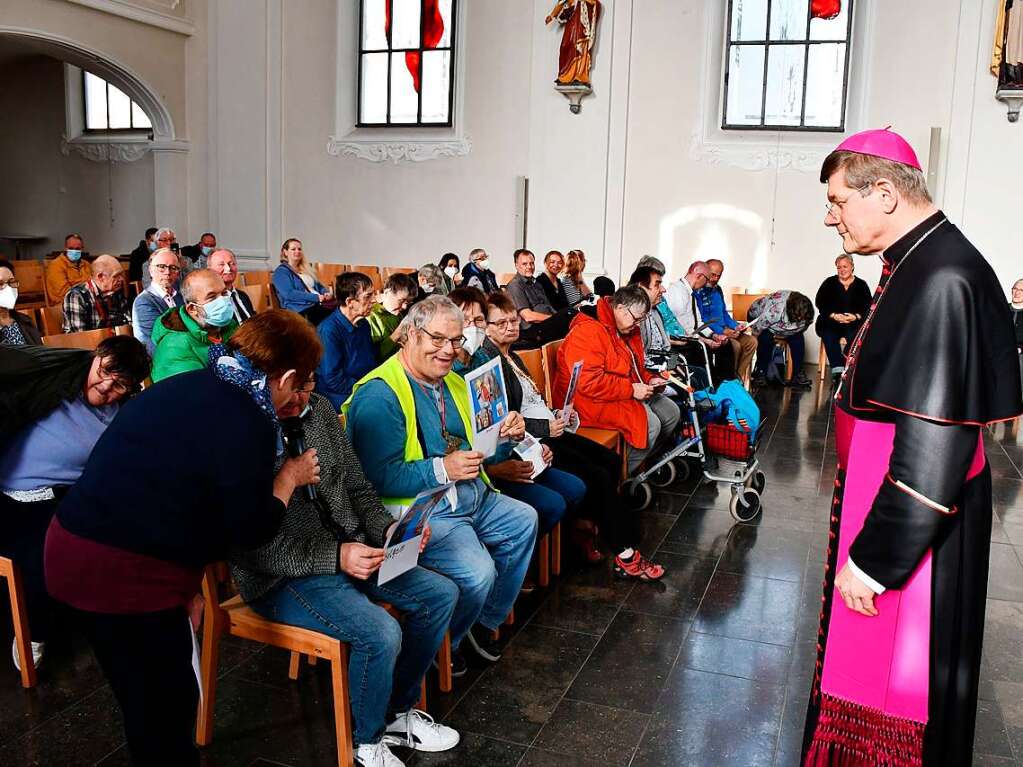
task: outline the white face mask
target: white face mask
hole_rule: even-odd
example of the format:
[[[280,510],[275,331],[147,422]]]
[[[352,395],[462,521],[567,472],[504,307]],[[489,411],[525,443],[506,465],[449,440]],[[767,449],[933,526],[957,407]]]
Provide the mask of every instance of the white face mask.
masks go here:
[[[18,295],[18,291],[16,288],[6,285],[0,290],[0,308],[9,310],[13,309],[17,301]]]
[[[489,269],[490,263],[489,259],[484,259],[477,262],[477,265],[480,269],[485,270]]]
[[[435,289],[433,285],[428,284],[421,286],[421,290],[426,294],[430,294],[433,293]]]
[[[484,330],[474,325],[471,325],[463,330],[463,334],[466,339],[463,348],[468,355],[472,356],[477,349],[481,346],[486,335]]]
[[[453,279],[458,272],[457,267],[449,266],[444,269],[444,272],[448,277]]]

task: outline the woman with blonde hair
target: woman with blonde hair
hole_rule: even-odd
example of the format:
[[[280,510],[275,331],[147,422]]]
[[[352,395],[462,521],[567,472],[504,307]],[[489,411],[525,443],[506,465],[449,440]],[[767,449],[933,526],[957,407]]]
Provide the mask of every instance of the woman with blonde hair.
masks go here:
[[[272,282],[282,309],[287,309],[297,312],[316,325],[328,316],[334,307],[333,292],[317,280],[305,259],[301,241],[295,238],[288,238],[282,246],[280,253],[280,264],[273,273]]]
[[[586,264],[585,254],[580,250],[576,249],[568,252],[566,256],[564,273],[559,278],[564,287],[569,306],[573,307],[592,295],[592,291],[585,281],[583,274]]]

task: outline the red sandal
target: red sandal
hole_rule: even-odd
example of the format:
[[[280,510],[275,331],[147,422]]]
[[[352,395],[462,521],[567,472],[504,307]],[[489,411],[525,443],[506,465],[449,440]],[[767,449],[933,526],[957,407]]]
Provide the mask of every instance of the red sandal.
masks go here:
[[[628,559],[623,559],[620,555],[616,556],[613,569],[615,576],[622,578],[637,578],[644,581],[654,581],[659,580],[666,574],[664,567],[644,558],[638,550],[634,550],[633,555]]]

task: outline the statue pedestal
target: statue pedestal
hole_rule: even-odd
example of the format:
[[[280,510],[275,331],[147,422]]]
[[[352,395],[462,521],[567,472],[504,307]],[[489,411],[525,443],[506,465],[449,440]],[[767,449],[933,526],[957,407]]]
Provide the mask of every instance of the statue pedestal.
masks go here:
[[[578,114],[581,110],[581,102],[583,97],[592,94],[592,86],[584,84],[577,83],[568,85],[560,84],[556,84],[555,89],[566,97],[570,103],[570,111],[574,114]]]
[[[1008,112],[1007,116],[1009,122],[1017,122],[1023,105],[1023,88],[1009,88],[1001,87],[996,91],[995,98],[1006,103]]]

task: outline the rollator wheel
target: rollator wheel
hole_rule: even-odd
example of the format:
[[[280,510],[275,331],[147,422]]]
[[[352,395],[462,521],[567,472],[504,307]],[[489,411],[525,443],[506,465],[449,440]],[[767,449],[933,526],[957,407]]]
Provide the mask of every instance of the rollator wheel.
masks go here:
[[[676,471],[676,481],[682,483],[686,482],[690,477],[692,472],[690,464],[685,458],[677,458],[673,461]]]
[[[677,474],[677,469],[673,462],[669,461],[653,473],[649,478],[650,483],[659,488],[667,488],[675,482]]]
[[[641,511],[647,508],[651,503],[653,499],[653,492],[646,482],[629,482],[626,487],[626,496],[629,502],[630,507],[635,511]]]
[[[755,490],[758,494],[763,492],[763,491],[766,486],[766,476],[764,472],[760,470],[756,470],[748,479],[746,485],[747,488]]]
[[[761,501],[759,493],[755,490],[751,488],[744,488],[738,491],[734,491],[729,504],[730,513],[737,522],[748,522],[757,517],[761,510]]]

